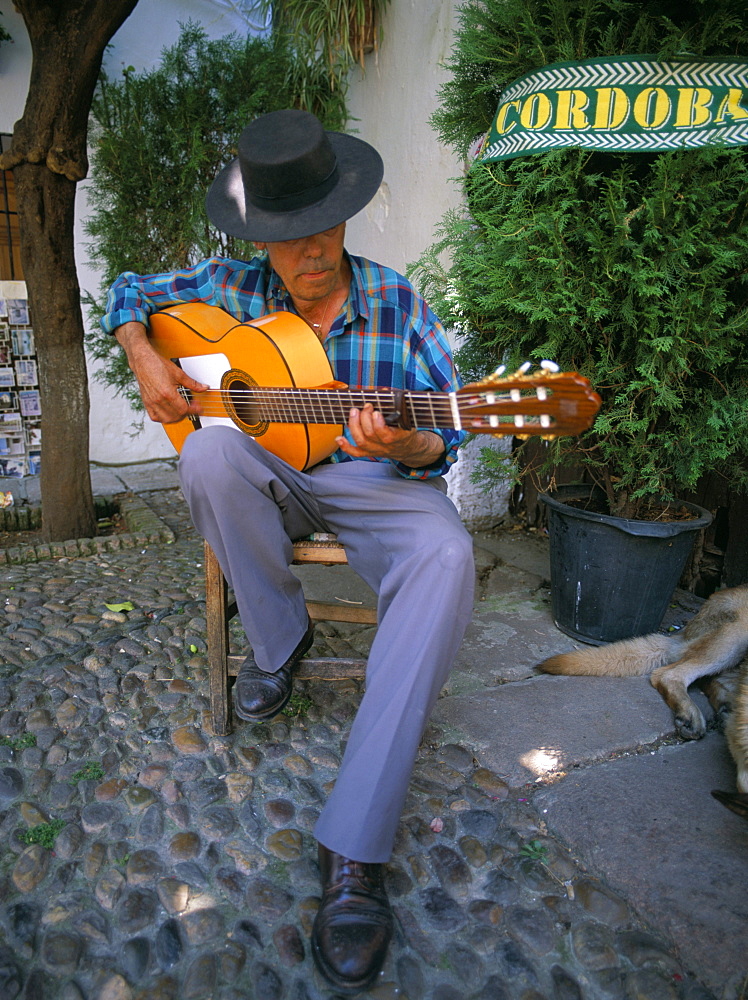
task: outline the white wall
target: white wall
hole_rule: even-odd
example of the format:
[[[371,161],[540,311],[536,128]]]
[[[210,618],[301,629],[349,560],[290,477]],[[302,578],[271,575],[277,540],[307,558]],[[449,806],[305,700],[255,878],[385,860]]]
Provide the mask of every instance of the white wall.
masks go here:
[[[14,124],[21,116],[24,107],[31,67],[31,50],[23,21],[10,0],[0,0],[1,24],[12,36],[13,41],[0,43],[0,92],[2,96],[0,103],[0,131],[7,133],[12,132]]]
[[[440,142],[428,122],[438,103],[438,89],[447,78],[445,66],[454,40],[455,0],[392,0],[385,15],[383,44],[379,52],[366,57],[366,73],[354,69],[348,97],[353,129],[381,152],[386,167],[383,185],[371,204],[348,224],[347,248],[404,271],[433,240],[439,221],[448,208],[459,204],[460,193],[457,181],[463,166]],[[162,49],[176,40],[180,24],[191,18],[201,23],[211,37],[249,30],[232,0],[141,0],[114,38],[105,58],[105,68],[114,77],[128,64],[139,70],[156,65]],[[162,429],[146,420],[142,431],[131,437],[135,415],[124,401],[92,378],[91,383],[90,455],[93,461],[116,464],[171,456],[173,451]],[[3,22],[16,41],[0,47],[0,82],[3,96],[0,105],[0,131],[10,132],[23,109],[30,65],[30,49],[22,21],[9,0],[0,0]],[[450,475],[450,491],[466,521],[478,528],[494,522],[506,511],[506,490],[486,496],[469,481],[471,459],[466,454]],[[86,213],[86,184],[79,185],[76,250],[81,288],[98,295],[99,279],[87,263],[86,241],[79,223]],[[470,448],[474,453],[490,439],[480,439]]]
[[[366,73],[354,69],[349,97],[351,125],[363,139],[372,143],[383,157],[385,168],[383,186],[368,207],[348,223],[347,242],[352,252],[360,252],[402,271],[433,241],[435,227],[445,210],[460,203],[460,189],[453,179],[462,173],[462,165],[441,142],[428,122],[438,103],[438,89],[448,76],[444,67],[453,43],[454,20],[453,3],[448,0],[392,0],[385,14],[384,35],[381,50],[366,57]]]

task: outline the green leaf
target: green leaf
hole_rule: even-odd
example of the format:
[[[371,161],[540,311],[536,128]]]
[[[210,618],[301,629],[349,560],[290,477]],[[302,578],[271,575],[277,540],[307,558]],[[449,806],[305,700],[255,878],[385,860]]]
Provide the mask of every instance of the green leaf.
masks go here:
[[[134,605],[128,601],[120,603],[112,604],[106,604],[105,607],[110,610],[116,612],[130,611],[134,609]]]

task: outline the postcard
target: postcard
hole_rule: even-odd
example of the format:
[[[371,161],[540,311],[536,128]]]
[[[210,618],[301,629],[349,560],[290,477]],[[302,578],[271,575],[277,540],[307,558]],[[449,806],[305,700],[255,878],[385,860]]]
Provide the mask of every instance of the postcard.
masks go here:
[[[6,299],[8,320],[11,325],[22,326],[29,326],[29,313],[27,300],[17,299]]]
[[[37,374],[37,366],[35,361],[29,360],[20,360],[15,362],[16,382],[17,386],[29,386],[36,385],[38,381]]]
[[[11,332],[12,349],[14,354],[19,355],[31,355],[35,353],[35,345],[33,331],[32,329],[26,329],[14,328]]]
[[[25,455],[25,445],[23,437],[8,437],[0,436],[0,455]]]
[[[21,458],[10,457],[6,458],[0,457],[0,476],[18,478],[23,477],[26,473],[26,464],[25,459]]]
[[[23,425],[20,413],[0,413],[0,433],[4,436],[19,434],[23,432]]]
[[[18,392],[18,396],[21,414],[26,417],[41,415],[41,410],[40,395],[38,390],[23,390]]]

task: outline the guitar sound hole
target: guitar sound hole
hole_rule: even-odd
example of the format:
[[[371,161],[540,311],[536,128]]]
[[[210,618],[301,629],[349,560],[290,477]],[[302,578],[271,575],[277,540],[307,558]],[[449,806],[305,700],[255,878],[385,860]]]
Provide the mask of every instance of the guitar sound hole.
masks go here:
[[[259,408],[249,397],[246,392],[248,388],[247,383],[234,378],[228,386],[227,390],[231,399],[233,409],[238,419],[243,423],[250,426],[258,424],[261,419]]]
[[[266,432],[269,425],[268,420],[264,417],[260,406],[252,397],[252,390],[256,390],[260,387],[245,373],[234,369],[225,373],[222,379],[221,386],[223,400],[227,413],[240,429],[254,437],[258,437]]]

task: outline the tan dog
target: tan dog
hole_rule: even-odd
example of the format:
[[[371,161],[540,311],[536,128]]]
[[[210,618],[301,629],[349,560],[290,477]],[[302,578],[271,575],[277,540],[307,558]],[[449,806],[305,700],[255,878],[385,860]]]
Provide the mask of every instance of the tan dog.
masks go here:
[[[656,633],[597,647],[590,646],[554,656],[539,664],[539,669],[547,673],[567,675],[632,676],[651,674],[651,682],[675,714],[675,722],[679,735],[686,739],[697,739],[704,735],[706,727],[702,712],[688,694],[688,686],[698,680],[718,715],[727,717],[725,732],[729,747],[738,767],[737,784],[741,794],[730,797],[738,801],[723,803],[748,817],[748,584],[714,593],[682,631],[669,635]],[[716,793],[721,802],[729,793]]]

